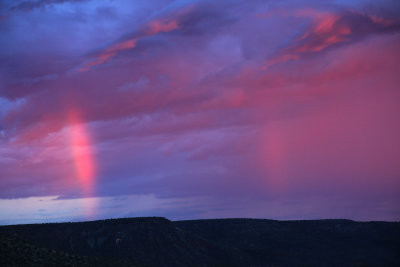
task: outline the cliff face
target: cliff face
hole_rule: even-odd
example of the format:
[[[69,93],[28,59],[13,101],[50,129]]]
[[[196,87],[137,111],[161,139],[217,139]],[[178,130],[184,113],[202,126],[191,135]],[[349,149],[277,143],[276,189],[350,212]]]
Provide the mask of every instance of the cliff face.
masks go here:
[[[12,263],[22,259],[29,262],[47,262],[49,266],[55,263],[74,263],[66,266],[115,266],[116,262],[120,266],[264,266],[268,265],[283,266],[307,265],[312,266],[348,266],[365,265],[394,266],[400,264],[400,223],[374,222],[363,223],[344,220],[295,221],[283,221],[248,219],[198,220],[173,222],[164,218],[156,217],[152,218],[139,218],[117,219],[76,223],[43,224],[4,226],[0,227],[1,246],[0,263],[8,263],[3,266],[18,266]],[[17,256],[11,251],[20,251]]]

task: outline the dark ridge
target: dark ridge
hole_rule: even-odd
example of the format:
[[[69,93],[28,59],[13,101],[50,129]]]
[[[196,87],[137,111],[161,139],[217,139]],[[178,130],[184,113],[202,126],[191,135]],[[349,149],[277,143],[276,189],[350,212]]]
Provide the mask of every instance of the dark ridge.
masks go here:
[[[211,219],[207,220],[179,221],[174,223],[183,230],[197,233],[203,237],[218,244],[235,248],[250,255],[253,264],[261,265],[266,263],[278,266],[356,266],[360,265],[371,266],[399,266],[400,260],[400,222],[358,222],[340,219],[323,220],[283,221],[252,219]]]
[[[61,266],[59,267],[68,266],[99,266],[110,267],[118,265],[119,266],[134,266],[131,264],[123,260],[112,261],[99,257],[89,257],[80,255],[76,255],[65,252],[62,252],[47,248],[41,248],[30,244],[14,236],[0,235],[0,266],[20,267],[21,266]]]
[[[160,217],[144,217],[101,220],[88,222],[32,224],[0,226],[0,266],[25,266],[23,262],[30,262],[32,266],[212,266],[400,266],[400,222],[357,222],[349,220],[330,220],[284,221],[257,219],[218,219],[173,221]]]

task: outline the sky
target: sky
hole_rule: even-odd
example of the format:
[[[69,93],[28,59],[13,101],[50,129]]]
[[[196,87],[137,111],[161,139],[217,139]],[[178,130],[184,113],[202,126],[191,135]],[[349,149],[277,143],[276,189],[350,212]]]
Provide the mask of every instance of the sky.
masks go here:
[[[225,0],[221,1],[167,0],[132,1],[128,0],[2,0],[0,4],[0,224],[11,224],[74,221],[143,216],[163,216],[172,220],[239,217],[264,218],[283,220],[341,218],[364,221],[377,220],[400,221],[400,2],[396,0],[378,1]]]

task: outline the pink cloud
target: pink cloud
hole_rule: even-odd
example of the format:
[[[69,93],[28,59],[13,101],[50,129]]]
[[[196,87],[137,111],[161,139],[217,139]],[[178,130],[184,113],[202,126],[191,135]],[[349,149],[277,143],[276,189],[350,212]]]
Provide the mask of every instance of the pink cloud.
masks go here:
[[[177,21],[167,21],[153,20],[155,21],[151,21],[148,25],[148,29],[149,29],[146,35],[153,35],[162,32],[167,32],[175,30],[179,28]]]
[[[290,60],[297,60],[310,54],[321,52],[338,44],[345,43],[355,40],[361,36],[369,34],[377,33],[394,30],[399,31],[399,22],[392,19],[386,19],[375,15],[353,12],[331,12],[312,9],[302,9],[290,12],[282,11],[276,13],[285,16],[292,16],[296,18],[311,20],[311,25],[302,36],[294,40],[293,44],[283,49],[280,55],[274,57],[267,62],[264,67],[264,70],[276,64]]]
[[[175,30],[179,28],[178,22],[170,20],[162,21],[164,20],[153,20],[146,25],[142,31],[137,34],[136,33],[137,37],[119,42],[114,44],[102,51],[96,56],[95,60],[91,60],[83,65],[79,70],[80,72],[89,70],[96,65],[100,65],[108,61],[114,57],[119,53],[123,51],[128,50],[135,48],[137,41],[143,38],[165,32],[169,32]]]
[[[128,50],[134,48],[136,43],[137,39],[132,39],[130,40],[124,41],[120,43],[118,43],[108,48],[98,55],[96,60],[86,63],[83,67],[78,70],[80,71],[87,71],[94,66],[102,64],[112,58],[119,52],[124,50]]]

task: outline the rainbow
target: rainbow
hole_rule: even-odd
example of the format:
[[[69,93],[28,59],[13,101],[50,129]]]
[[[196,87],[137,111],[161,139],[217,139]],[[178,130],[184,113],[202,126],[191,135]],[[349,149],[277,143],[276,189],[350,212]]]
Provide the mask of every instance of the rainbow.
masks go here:
[[[73,110],[68,113],[69,129],[69,144],[75,172],[76,181],[78,182],[83,198],[84,213],[86,218],[92,218],[96,213],[96,202],[94,198],[94,189],[96,172],[92,141],[88,130],[80,114],[77,110]]]

